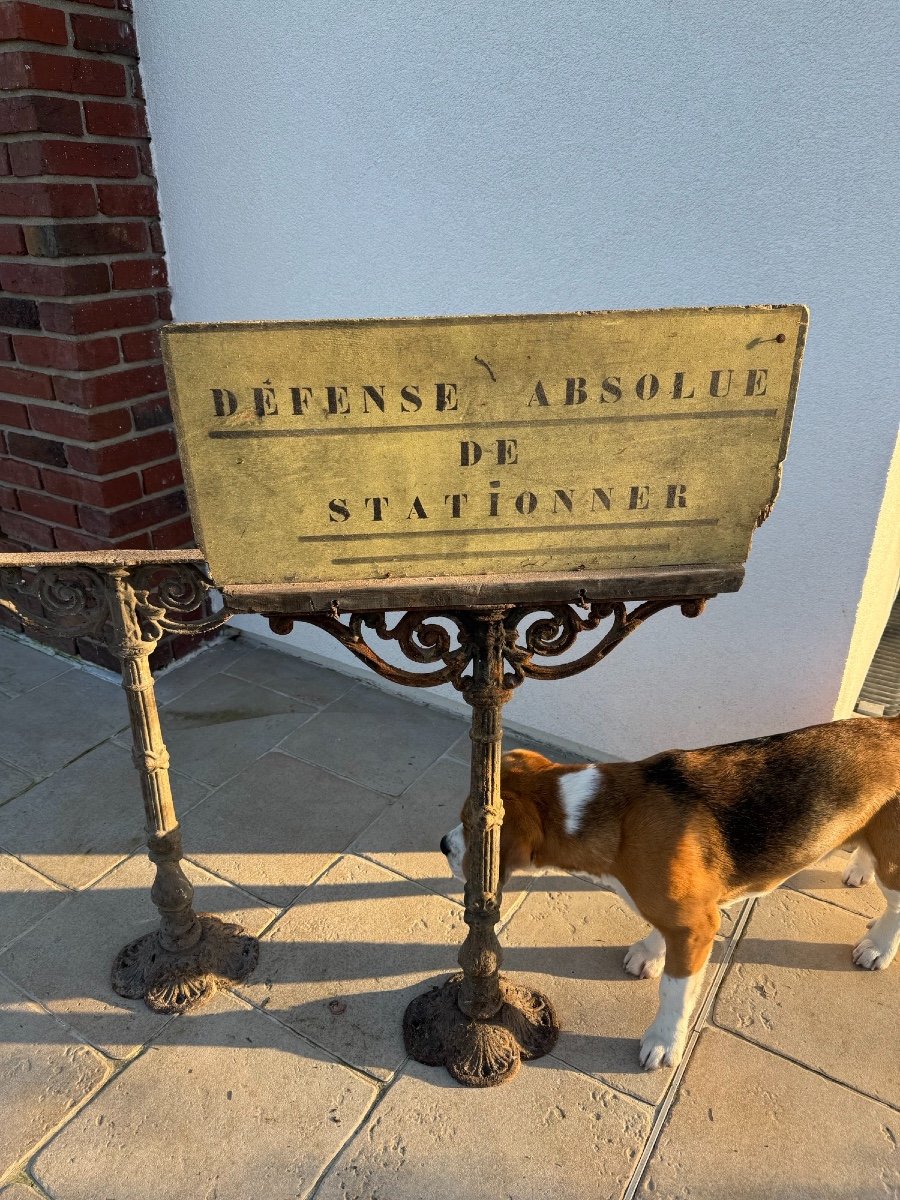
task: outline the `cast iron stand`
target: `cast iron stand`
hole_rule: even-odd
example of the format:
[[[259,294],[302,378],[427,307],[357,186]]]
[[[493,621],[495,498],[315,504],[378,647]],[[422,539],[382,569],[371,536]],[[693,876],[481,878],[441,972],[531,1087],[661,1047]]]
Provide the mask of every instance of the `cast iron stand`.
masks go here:
[[[688,618],[698,616],[720,579],[728,591],[739,585],[740,573],[697,573],[696,592],[637,601],[629,611],[626,599],[572,599],[409,609],[390,626],[384,610],[345,613],[335,602],[329,612],[291,611],[291,596],[270,589],[251,598],[226,593],[224,606],[211,613],[208,600],[214,588],[196,551],[67,553],[0,556],[0,605],[32,630],[46,635],[107,638],[120,660],[131,722],[134,761],[141,777],[150,857],[157,869],[151,896],[160,914],[160,928],[127,945],[114,960],[112,986],[121,996],[143,999],[153,1010],[173,1014],[201,1005],[218,990],[246,978],[256,966],[260,945],[239,926],[193,910],[193,889],[181,868],[181,838],[170,789],[167,754],[158,717],[148,656],[165,632],[204,634],[221,626],[236,612],[264,612],[275,632],[285,635],[298,620],[324,629],[374,672],[395,682],[420,688],[452,683],[472,708],[471,784],[463,816],[468,835],[470,868],[465,890],[465,919],[469,929],[457,959],[463,971],[410,1002],[402,1022],[409,1055],[428,1065],[445,1065],[456,1080],[471,1086],[493,1086],[512,1078],[523,1059],[538,1058],[553,1049],[559,1030],[551,1005],[544,995],[513,984],[500,974],[501,952],[495,929],[500,914],[499,853],[503,808],[499,789],[503,706],[526,678],[560,680],[594,666],[653,614],[676,605]],[[532,660],[565,654],[580,634],[613,620],[605,635],[582,657],[548,667]],[[413,672],[384,660],[365,640],[370,630],[382,641],[395,641],[410,662],[436,669]],[[660,576],[660,590],[673,591],[673,582]]]

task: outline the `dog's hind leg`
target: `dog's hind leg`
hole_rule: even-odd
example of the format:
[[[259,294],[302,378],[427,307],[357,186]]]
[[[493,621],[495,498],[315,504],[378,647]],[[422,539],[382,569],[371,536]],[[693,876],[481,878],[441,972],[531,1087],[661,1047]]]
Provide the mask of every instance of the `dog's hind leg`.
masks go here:
[[[875,860],[867,846],[860,844],[855,849],[852,857],[845,869],[842,876],[842,881],[846,887],[859,887],[870,883],[875,875]]]
[[[889,802],[872,818],[863,831],[873,854],[877,879],[886,902],[885,911],[870,927],[867,935],[857,945],[851,954],[856,965],[869,970],[884,969],[889,966],[900,948],[900,795]]]
[[[656,978],[661,975],[664,967],[666,946],[664,936],[654,927],[645,938],[635,943],[627,950],[624,961],[624,967],[627,972],[639,978]]]

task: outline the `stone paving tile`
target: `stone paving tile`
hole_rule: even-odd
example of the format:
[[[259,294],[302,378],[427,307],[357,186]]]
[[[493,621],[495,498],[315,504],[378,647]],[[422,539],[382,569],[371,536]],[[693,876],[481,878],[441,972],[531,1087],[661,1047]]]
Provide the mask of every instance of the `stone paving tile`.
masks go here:
[[[0,978],[0,1165],[1,1176],[65,1118],[68,1112],[104,1080],[110,1068],[92,1048],[74,1042],[62,1026],[4,979]]]
[[[716,1030],[704,1030],[689,1063],[677,1099],[649,1163],[638,1194],[668,1200],[723,1200],[877,1200],[900,1196],[900,1114],[787,1061]]]
[[[192,859],[278,908],[286,907],[390,802],[387,796],[369,790],[295,758],[275,751],[263,756],[217,791],[184,821],[184,846]]]
[[[38,1200],[45,1195],[36,1189],[26,1185],[17,1183],[13,1183],[4,1187],[0,1187],[0,1200]]]
[[[461,726],[459,719],[358,684],[355,688],[288,738],[280,747],[283,751],[336,772],[374,789],[398,796],[459,737]]]
[[[0,845],[56,881],[73,888],[85,886],[146,841],[140,782],[129,751],[108,741],[0,809]],[[193,780],[173,774],[171,781],[177,809],[182,814],[207,795],[207,789]]]
[[[225,667],[226,673],[291,696],[318,708],[327,706],[347,693],[357,685],[358,679],[320,666],[295,655],[261,648],[249,650],[232,665]]]
[[[157,703],[162,706],[234,664],[248,652],[248,643],[240,638],[222,637],[186,660],[175,664],[154,679]]]
[[[25,930],[40,920],[65,900],[69,893],[59,888],[10,855],[0,853],[0,950],[5,947]]]
[[[439,850],[440,839],[460,820],[460,810],[469,786],[469,766],[445,757],[439,760],[398,799],[394,801],[350,847],[351,852],[361,854],[459,903],[463,903],[463,884],[450,873],[446,858]],[[534,879],[524,874],[515,874],[504,891],[502,919],[506,920],[532,885]]]
[[[856,888],[846,887],[842,882],[842,874],[851,857],[847,852],[837,851],[815,865],[799,873],[787,882],[784,886],[839,906],[869,919],[880,914],[884,907],[883,896],[875,882]]]
[[[33,783],[33,778],[10,764],[0,761],[0,805],[24,791]]]
[[[269,750],[312,717],[316,710],[300,702],[228,675],[217,674],[179,696],[161,712],[162,729],[173,768],[205,784],[217,786]]]
[[[456,969],[456,953],[466,933],[460,908],[365,860],[346,856],[328,870],[266,934],[255,977],[237,991],[347,1062],[383,1078],[396,1071],[405,1057],[400,1023],[407,1003],[428,985]]]
[[[196,1200],[249,1200],[254,1196],[274,1200],[306,1197],[323,1169],[360,1122],[377,1094],[373,1084],[333,1061],[272,1020],[224,995],[208,1006],[171,1024],[147,1051],[128,1066],[38,1154],[31,1170],[38,1183],[59,1200]]]
[[[865,922],[858,916],[790,890],[780,890],[756,905],[716,1002],[714,1018],[717,1025],[737,1031],[750,1040],[777,1051],[879,1099],[900,1107],[900,1072],[897,1068],[898,1030],[900,1026],[900,992],[897,963],[883,971],[864,971],[851,964],[851,948],[865,933]]]
[[[124,999],[113,992],[108,979],[113,961],[122,946],[158,926],[158,916],[149,895],[155,871],[143,853],[125,862],[92,887],[72,896],[0,956],[0,972],[10,977],[87,1040],[114,1058],[128,1057],[172,1018],[151,1012],[141,1000]],[[194,904],[196,911],[216,913],[257,933],[275,914],[251,897],[188,862],[184,870],[196,889]]]
[[[551,1057],[524,1065],[512,1083],[499,1088],[465,1089],[455,1084],[443,1069],[427,1068],[411,1062],[376,1109],[373,1117],[341,1153],[317,1193],[317,1200],[423,1200],[501,1200],[573,1200],[621,1196],[650,1128],[650,1110],[570,1070]]]
[[[15,697],[74,669],[71,661],[48,654],[0,633],[0,695]]]
[[[42,684],[23,697],[0,700],[0,757],[37,779],[46,776],[105,740],[129,724],[125,694],[118,685],[76,669]]]
[[[554,1052],[556,1057],[646,1102],[657,1103],[670,1083],[671,1069],[644,1073],[638,1063],[639,1040],[657,1012],[658,981],[636,979],[624,971],[623,960],[627,947],[647,934],[649,925],[627,908],[615,895],[574,877],[540,879],[503,931],[504,969],[518,981],[544,993],[554,1006],[563,1031]],[[721,957],[721,943],[717,942],[706,977],[707,986],[712,980],[714,965]],[[562,891],[553,887],[562,882]]]

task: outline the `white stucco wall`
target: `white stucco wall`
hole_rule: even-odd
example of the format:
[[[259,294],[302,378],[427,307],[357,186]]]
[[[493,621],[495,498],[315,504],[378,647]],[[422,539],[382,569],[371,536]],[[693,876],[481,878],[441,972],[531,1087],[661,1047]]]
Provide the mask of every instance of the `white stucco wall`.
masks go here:
[[[811,307],[811,327],[781,499],[755,540],[743,591],[715,600],[700,621],[660,614],[594,672],[562,684],[527,684],[506,713],[512,722],[628,758],[657,748],[742,737],[830,718],[837,703],[897,428],[896,262],[891,262],[898,189],[894,122],[900,99],[890,55],[900,40],[900,12],[893,0],[852,6],[841,2],[572,3],[559,0],[313,3],[301,0],[135,0],[177,321],[625,308],[802,301]],[[324,636],[306,630],[294,644],[342,656]]]

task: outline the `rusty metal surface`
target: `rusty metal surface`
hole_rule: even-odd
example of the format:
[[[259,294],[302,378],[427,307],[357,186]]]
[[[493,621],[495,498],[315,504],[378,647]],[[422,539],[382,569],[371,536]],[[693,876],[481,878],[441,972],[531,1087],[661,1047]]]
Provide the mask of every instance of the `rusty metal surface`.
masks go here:
[[[744,563],[753,531],[772,509],[786,450],[808,318],[805,307],[788,306],[351,321],[264,322],[166,327],[162,343],[194,525],[215,576],[226,586],[265,584],[289,587],[444,575],[471,580],[501,570],[509,580],[544,574],[595,576],[607,570]]]

